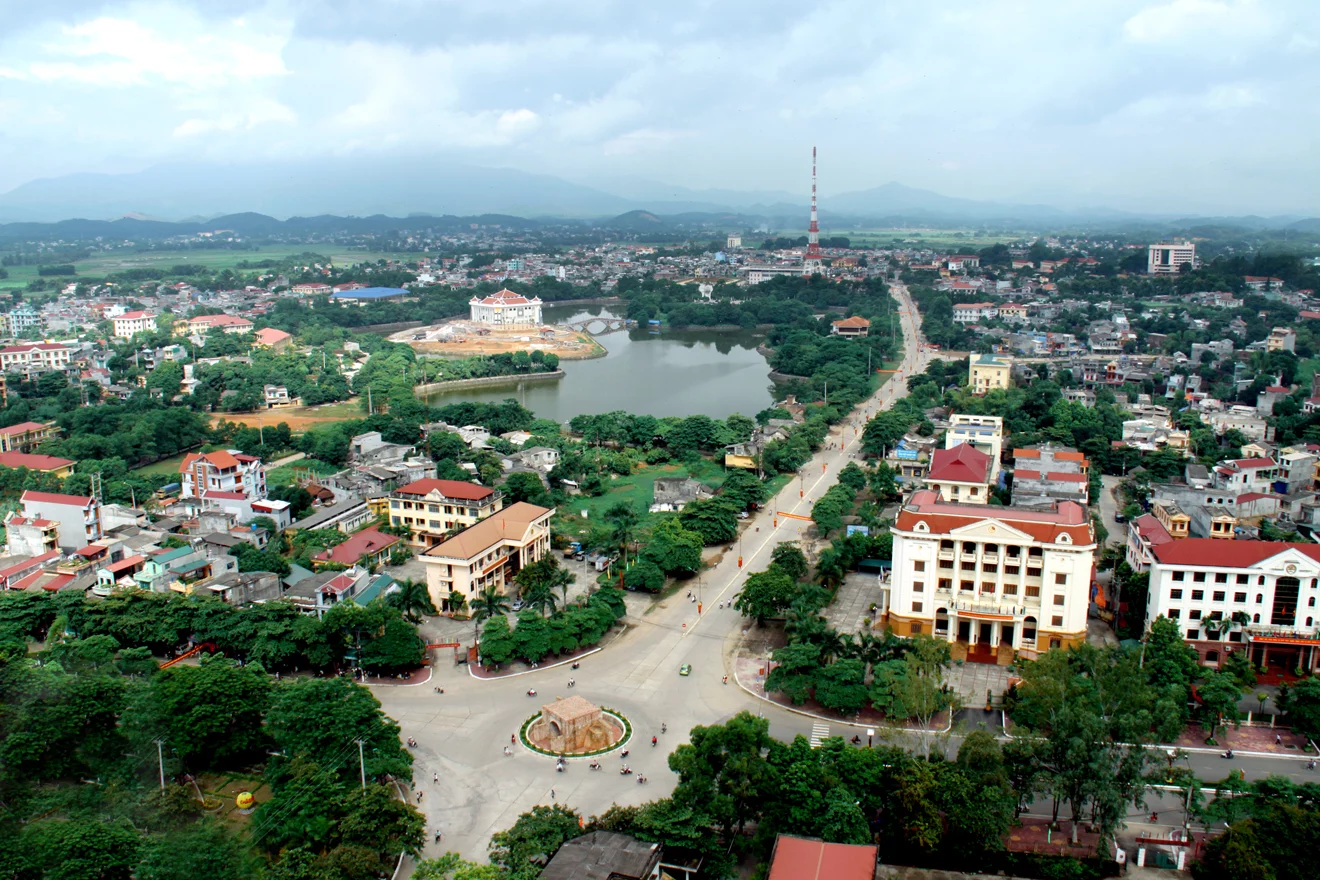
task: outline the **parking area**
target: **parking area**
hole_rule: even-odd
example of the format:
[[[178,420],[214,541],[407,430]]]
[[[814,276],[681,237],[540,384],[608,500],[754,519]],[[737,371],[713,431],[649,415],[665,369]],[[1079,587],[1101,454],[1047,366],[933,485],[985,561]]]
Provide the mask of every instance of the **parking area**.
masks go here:
[[[863,621],[868,618],[874,619],[874,614],[869,607],[881,601],[880,580],[877,575],[854,572],[847,574],[833,602],[823,612],[830,627],[841,633],[850,634],[869,628]]]

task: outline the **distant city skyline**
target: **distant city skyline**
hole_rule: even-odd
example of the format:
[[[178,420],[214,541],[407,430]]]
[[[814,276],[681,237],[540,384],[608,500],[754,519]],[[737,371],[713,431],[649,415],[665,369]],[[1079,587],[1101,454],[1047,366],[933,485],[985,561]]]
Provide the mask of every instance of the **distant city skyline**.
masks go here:
[[[9,9],[0,42],[0,194],[33,179],[85,172],[130,173],[161,163],[261,165],[341,156],[399,162],[424,157],[545,174],[617,191],[619,182],[652,181],[673,187],[808,193],[812,144],[818,145],[822,211],[832,195],[896,182],[962,198],[1164,213],[1315,215],[1320,188],[1316,157],[1320,127],[1309,108],[1320,71],[1320,26],[1303,0],[1119,0],[1102,4],[1056,0],[977,0],[801,3],[679,0],[654,8],[604,0],[573,7],[533,0],[498,5],[339,0],[68,1]]]

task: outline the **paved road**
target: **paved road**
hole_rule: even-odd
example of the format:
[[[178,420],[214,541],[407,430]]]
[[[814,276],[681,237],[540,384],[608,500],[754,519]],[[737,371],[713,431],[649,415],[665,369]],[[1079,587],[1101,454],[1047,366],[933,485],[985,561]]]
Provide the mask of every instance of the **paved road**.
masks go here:
[[[602,812],[612,804],[637,804],[668,794],[676,781],[667,768],[667,755],[694,725],[718,723],[747,708],[768,713],[773,735],[787,739],[812,732],[812,721],[752,697],[733,684],[722,684],[745,622],[728,604],[748,573],[766,569],[775,543],[799,539],[811,523],[779,514],[809,515],[812,503],[829,488],[860,445],[865,418],[906,394],[906,378],[923,370],[931,354],[920,347],[917,312],[904,287],[894,284],[893,293],[900,303],[906,353],[899,369],[853,417],[834,427],[826,444],[779,495],[747,523],[739,546],[745,564],[739,569],[735,552],[702,576],[699,589],[703,614],[681,592],[628,619],[631,627],[603,650],[582,660],[573,691],[567,688],[568,668],[542,669],[509,679],[483,682],[470,678],[464,668],[439,663],[434,681],[419,686],[374,688],[387,713],[399,721],[404,735],[417,738],[415,777],[430,828],[445,832],[443,846],[428,846],[428,855],[453,848],[470,858],[483,859],[491,833],[509,827],[521,813],[540,803],[563,802],[588,815]],[[604,771],[591,771],[583,761],[572,762],[568,771],[556,774],[553,761],[516,748],[509,758],[502,749],[524,721],[552,698],[575,694],[623,712],[635,727],[627,763],[636,771],[632,777],[619,776],[620,757],[606,756]],[[694,667],[692,677],[679,677],[678,668],[686,662]],[[662,749],[648,745],[652,735],[661,737]],[[649,777],[647,786],[636,784],[636,773]],[[525,695],[529,687],[539,691],[535,699]],[[443,695],[433,692],[437,683],[446,689]]]
[[[1118,503],[1114,496],[1114,491],[1123,478],[1116,476],[1102,475],[1102,490],[1098,499],[1102,523],[1109,532],[1108,543],[1126,544],[1127,526],[1116,522],[1114,518],[1119,509]]]
[[[415,776],[430,835],[437,827],[445,834],[443,845],[427,844],[426,856],[450,850],[483,862],[491,834],[511,826],[519,814],[538,804],[565,803],[586,815],[600,814],[612,804],[635,805],[669,794],[676,780],[667,767],[668,752],[684,741],[690,727],[721,722],[744,709],[765,713],[774,737],[787,741],[800,734],[816,740],[831,735],[865,734],[865,729],[805,717],[749,695],[732,683],[722,684],[746,621],[730,608],[717,607],[732,598],[748,573],[766,569],[775,543],[799,538],[811,523],[778,515],[782,512],[805,516],[859,447],[865,418],[906,394],[906,378],[923,370],[931,354],[920,346],[917,312],[901,284],[892,287],[901,304],[906,351],[900,370],[849,420],[834,428],[828,444],[776,498],[748,522],[740,544],[745,566],[737,567],[737,553],[729,554],[701,578],[702,611],[680,593],[629,617],[629,628],[601,651],[582,660],[580,669],[545,668],[502,680],[477,681],[462,667],[448,664],[442,651],[431,682],[414,686],[378,686],[373,689],[387,713],[400,722],[404,736],[417,738]],[[644,786],[618,773],[621,757],[605,755],[603,771],[590,771],[585,761],[572,761],[566,773],[556,773],[553,761],[516,747],[508,758],[502,750],[524,721],[557,696],[577,695],[623,712],[635,728],[627,764],[651,781]],[[1233,764],[1253,775],[1282,770],[1301,779],[1302,762],[1241,758]],[[1192,767],[1205,778],[1223,777],[1228,761],[1197,755]],[[692,677],[679,677],[678,668],[686,662],[693,666]],[[648,745],[653,734],[661,739],[658,749]],[[958,738],[952,737],[946,747],[956,752]],[[570,674],[577,679],[574,690],[566,686]],[[529,687],[539,691],[536,699],[525,695]]]

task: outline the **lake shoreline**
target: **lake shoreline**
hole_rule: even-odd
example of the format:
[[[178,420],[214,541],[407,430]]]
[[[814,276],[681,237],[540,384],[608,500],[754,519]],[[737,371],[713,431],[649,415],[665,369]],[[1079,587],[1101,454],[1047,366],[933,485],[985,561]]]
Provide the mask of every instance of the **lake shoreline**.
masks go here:
[[[420,384],[414,387],[414,394],[419,397],[435,394],[446,390],[504,384],[516,384],[528,381],[557,381],[567,376],[563,369],[553,371],[525,374],[514,374],[502,376],[477,377],[466,379],[447,380]]]

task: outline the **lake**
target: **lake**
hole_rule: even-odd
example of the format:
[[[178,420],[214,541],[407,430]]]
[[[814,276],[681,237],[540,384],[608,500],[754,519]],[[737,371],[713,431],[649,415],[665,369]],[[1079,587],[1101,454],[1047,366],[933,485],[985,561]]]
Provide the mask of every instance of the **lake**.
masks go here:
[[[456,389],[426,396],[426,402],[436,406],[465,401],[497,402],[512,397],[541,417],[563,422],[578,414],[593,414],[618,410],[657,416],[683,416],[703,414],[722,419],[735,412],[750,416],[773,403],[769,364],[755,348],[761,340],[753,331],[675,330],[661,327],[657,334],[644,327],[615,332],[597,337],[608,353],[605,357],[581,361],[560,361],[566,376],[557,382],[523,382],[512,378],[508,384]],[[546,324],[561,324],[621,317],[607,305],[548,305],[542,312]]]

